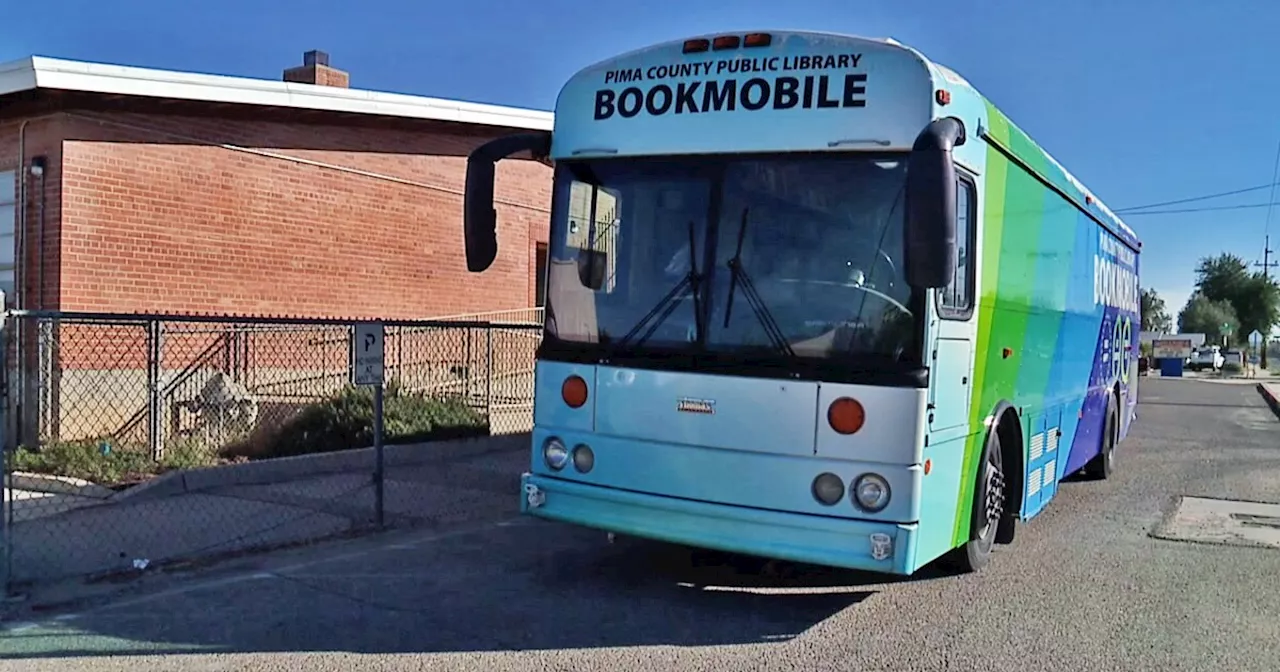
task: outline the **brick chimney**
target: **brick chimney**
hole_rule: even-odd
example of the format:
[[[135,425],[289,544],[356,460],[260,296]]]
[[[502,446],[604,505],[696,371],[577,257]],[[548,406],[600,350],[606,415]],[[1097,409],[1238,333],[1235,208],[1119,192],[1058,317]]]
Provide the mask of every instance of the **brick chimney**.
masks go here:
[[[349,88],[349,73],[329,66],[329,56],[326,52],[315,50],[304,53],[303,57],[304,65],[286,69],[283,74],[283,80],[287,82],[303,83],[344,88]]]

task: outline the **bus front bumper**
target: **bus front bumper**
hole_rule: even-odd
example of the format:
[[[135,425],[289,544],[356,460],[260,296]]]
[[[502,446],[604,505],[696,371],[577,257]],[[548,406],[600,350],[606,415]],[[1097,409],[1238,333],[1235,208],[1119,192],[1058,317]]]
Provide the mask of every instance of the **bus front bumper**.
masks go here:
[[[887,523],[781,512],[687,500],[595,486],[525,473],[522,478],[521,513],[537,517],[632,536],[703,548],[820,565],[903,575],[910,574],[914,567],[916,524]]]

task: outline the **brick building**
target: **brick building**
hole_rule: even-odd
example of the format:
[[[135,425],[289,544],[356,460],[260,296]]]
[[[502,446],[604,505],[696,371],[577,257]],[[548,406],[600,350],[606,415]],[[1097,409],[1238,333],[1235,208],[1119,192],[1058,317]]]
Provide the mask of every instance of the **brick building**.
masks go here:
[[[324,53],[307,52],[303,65],[286,69],[279,82],[36,58],[0,65],[0,284],[10,308],[88,313],[422,319],[516,311],[498,319],[535,322],[550,203],[550,168],[531,160],[500,163],[496,187],[500,256],[484,275],[466,272],[461,222],[466,153],[498,134],[552,127],[551,113],[352,89],[347,74],[330,66]],[[8,441],[41,442],[110,436],[119,441],[147,435],[155,451],[180,434],[180,406],[205,394],[210,380],[227,378],[262,405],[292,408],[345,382],[347,345],[333,329],[252,331],[228,324],[78,323],[13,320],[7,366]],[[495,348],[495,334],[438,329],[387,333],[389,373],[424,390],[484,395],[487,408],[500,392],[527,406],[523,391],[502,392],[513,385],[527,387],[536,333],[497,334],[509,344]]]
[[[535,303],[539,248],[545,237],[551,170],[533,161],[502,163],[497,184],[500,256],[485,275],[467,275],[462,252],[461,203],[466,152],[485,139],[523,129],[550,129],[551,113],[350,89],[347,74],[330,66],[324,53],[308,52],[303,65],[285,70],[281,82],[32,58],[0,66],[0,284],[17,308],[112,312],[186,312],[357,317],[423,318],[528,307]]]

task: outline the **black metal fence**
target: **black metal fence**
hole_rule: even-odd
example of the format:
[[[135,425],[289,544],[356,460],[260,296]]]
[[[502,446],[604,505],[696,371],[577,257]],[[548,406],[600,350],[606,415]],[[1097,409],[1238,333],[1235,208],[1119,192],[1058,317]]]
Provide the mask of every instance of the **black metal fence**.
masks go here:
[[[116,571],[144,571],[152,563],[303,540],[343,532],[382,518],[371,496],[373,474],[385,473],[372,462],[372,387],[353,385],[354,321],[36,312],[20,311],[6,315],[3,331],[5,509],[0,579],[6,585]],[[403,465],[406,473],[425,462],[462,464],[425,470],[465,484],[468,466],[494,446],[510,445],[531,428],[534,353],[541,331],[539,313],[506,323],[481,319],[384,322],[384,428],[390,466]],[[403,502],[389,489],[390,519],[433,519],[421,495],[424,473],[406,483]],[[504,492],[506,476],[486,467],[474,467],[475,484]]]

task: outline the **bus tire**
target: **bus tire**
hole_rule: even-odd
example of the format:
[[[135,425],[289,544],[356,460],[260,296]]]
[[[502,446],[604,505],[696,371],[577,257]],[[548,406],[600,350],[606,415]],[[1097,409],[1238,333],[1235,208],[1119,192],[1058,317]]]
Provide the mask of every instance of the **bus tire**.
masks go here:
[[[1005,510],[1007,489],[1001,438],[997,427],[992,427],[984,447],[981,463],[976,475],[973,506],[970,518],[970,539],[950,553],[947,564],[965,573],[976,572],[988,564],[1001,522],[1008,516]]]
[[[1107,480],[1114,474],[1114,458],[1117,441],[1117,421],[1118,417],[1116,397],[1112,392],[1107,394],[1107,407],[1105,412],[1100,453],[1084,466],[1084,471],[1087,477],[1097,480]]]
[[[1002,452],[1002,470],[1005,475],[1005,484],[1003,502],[1003,511],[996,530],[995,543],[999,545],[1010,545],[1015,538],[1023,494],[1022,490],[1025,479],[1023,448],[1020,429],[1014,411],[1007,409],[1002,414],[996,430],[1000,432],[1000,445]],[[1009,478],[1008,474],[1015,474],[1015,478]]]

